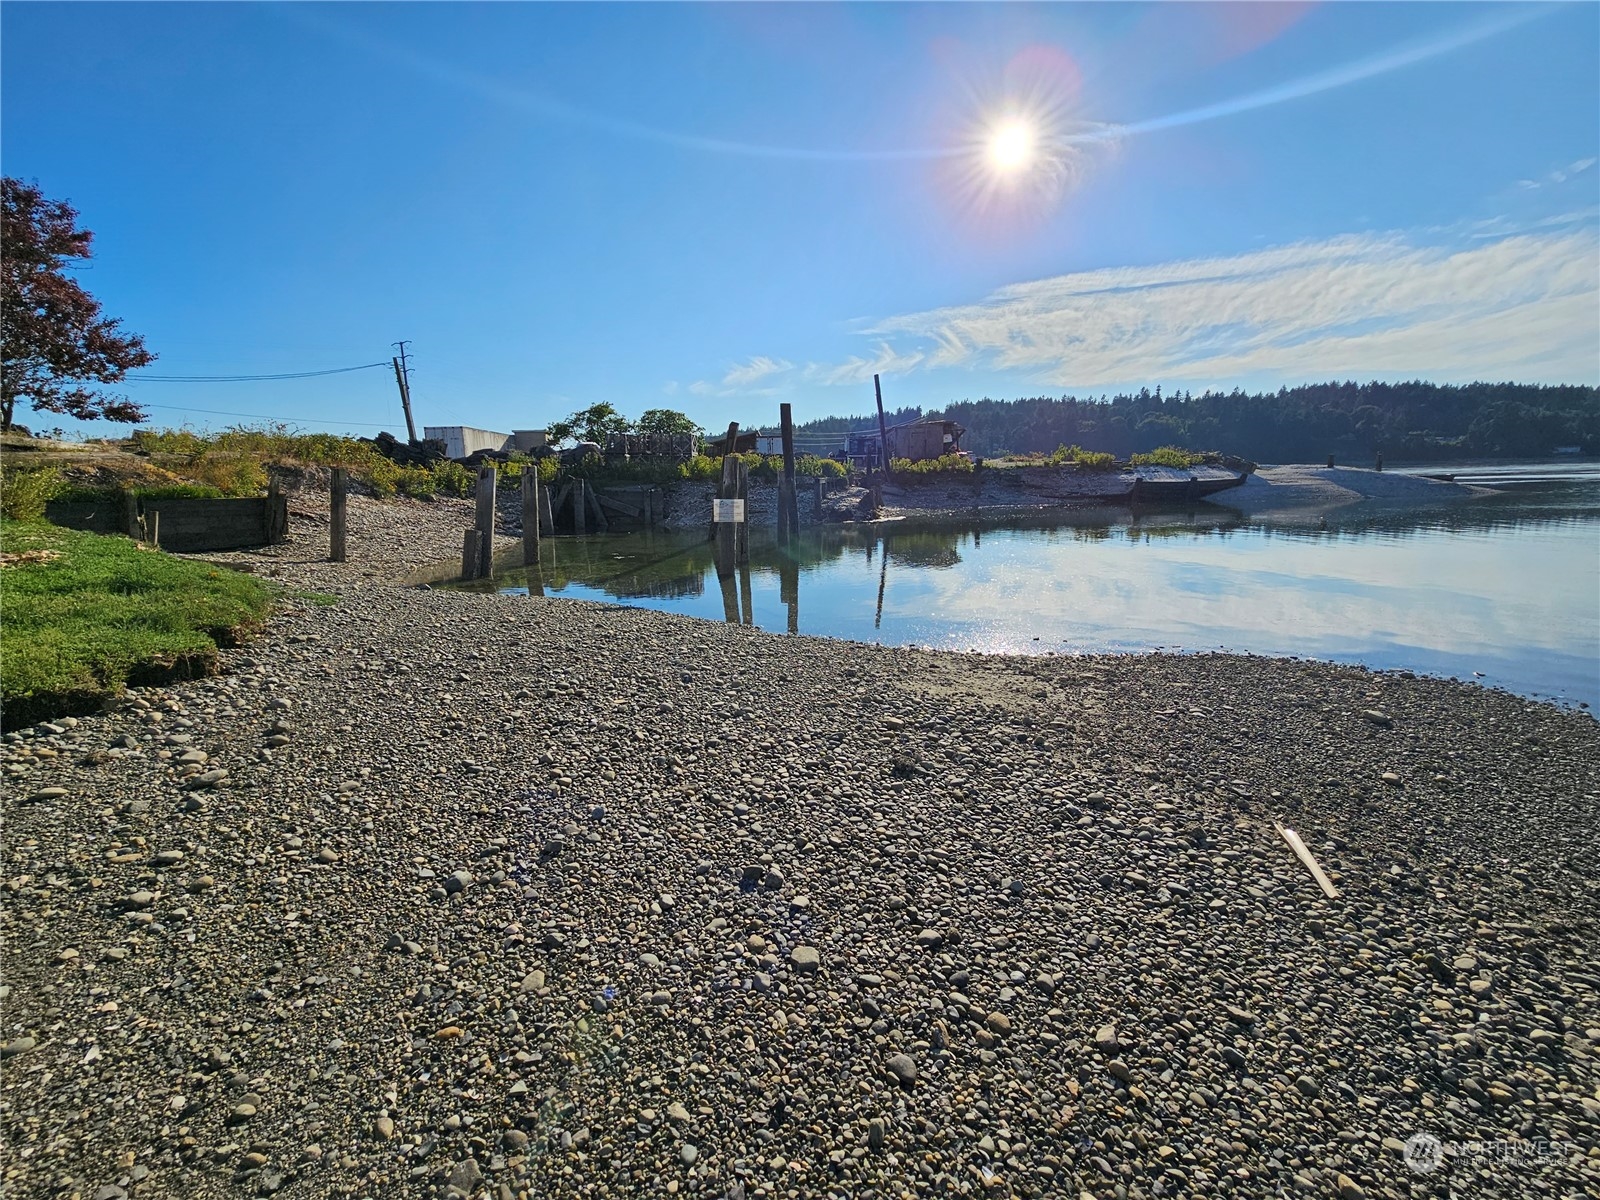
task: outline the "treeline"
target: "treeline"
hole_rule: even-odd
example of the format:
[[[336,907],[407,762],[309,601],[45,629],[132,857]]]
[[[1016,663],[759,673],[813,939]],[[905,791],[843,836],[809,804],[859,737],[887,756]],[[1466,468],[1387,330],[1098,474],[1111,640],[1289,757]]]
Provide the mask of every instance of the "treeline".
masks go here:
[[[1167,445],[1219,450],[1263,462],[1317,462],[1332,454],[1346,462],[1361,462],[1381,452],[1391,460],[1442,460],[1466,457],[1544,457],[1560,446],[1577,446],[1586,454],[1600,454],[1600,392],[1595,387],[1494,384],[1442,385],[1419,381],[1399,383],[1323,383],[1257,394],[1243,391],[1163,394],[1161,388],[1111,396],[960,401],[936,413],[966,426],[963,448],[978,456],[1051,450],[1073,444],[1123,457]],[[875,418],[829,418],[800,428],[830,433],[875,426]],[[917,419],[921,410],[903,408],[890,421]]]

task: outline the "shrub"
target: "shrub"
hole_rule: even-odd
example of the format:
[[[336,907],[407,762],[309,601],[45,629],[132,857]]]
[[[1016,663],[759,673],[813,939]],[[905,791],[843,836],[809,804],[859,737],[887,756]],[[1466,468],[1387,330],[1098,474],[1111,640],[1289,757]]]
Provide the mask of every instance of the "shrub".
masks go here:
[[[921,475],[944,473],[964,474],[974,472],[974,464],[971,459],[958,454],[948,454],[935,459],[916,461],[905,459],[894,459],[889,463],[893,473]]]
[[[848,473],[846,466],[836,460],[811,454],[801,454],[796,458],[796,474],[806,476],[821,476],[825,478],[844,478]]]
[[[37,470],[0,472],[0,515],[13,520],[37,520],[43,517],[46,503],[62,491],[62,481],[55,469],[49,467]]]
[[[1132,465],[1155,465],[1178,468],[1189,468],[1204,461],[1204,455],[1192,452],[1178,446],[1162,446],[1148,453],[1132,455],[1130,461]]]
[[[1071,446],[1059,446],[1050,456],[1049,462],[1056,466],[1071,464],[1083,469],[1104,470],[1114,467],[1115,459],[1111,453],[1087,451],[1075,444]]]
[[[720,479],[721,471],[721,460],[700,453],[678,467],[679,476],[684,479],[698,481],[714,481]]]
[[[186,473],[199,484],[216,489],[219,495],[240,497],[257,495],[267,486],[266,472],[260,459],[246,454],[206,452],[189,464]]]
[[[440,494],[457,497],[468,497],[474,494],[476,483],[476,475],[463,465],[447,459],[435,464],[431,472],[435,489]]]

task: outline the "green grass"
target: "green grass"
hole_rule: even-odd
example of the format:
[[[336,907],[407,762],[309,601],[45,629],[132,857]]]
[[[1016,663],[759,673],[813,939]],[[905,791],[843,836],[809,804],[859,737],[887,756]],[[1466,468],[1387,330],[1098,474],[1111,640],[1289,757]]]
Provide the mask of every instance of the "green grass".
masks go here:
[[[92,711],[125,686],[204,676],[215,670],[218,644],[229,644],[261,622],[271,606],[274,590],[252,576],[141,549],[130,539],[71,531],[40,523],[7,521],[0,525],[0,546],[8,556],[29,551],[52,551],[60,556],[44,561],[20,562],[0,568],[0,720],[11,729],[56,716]]]

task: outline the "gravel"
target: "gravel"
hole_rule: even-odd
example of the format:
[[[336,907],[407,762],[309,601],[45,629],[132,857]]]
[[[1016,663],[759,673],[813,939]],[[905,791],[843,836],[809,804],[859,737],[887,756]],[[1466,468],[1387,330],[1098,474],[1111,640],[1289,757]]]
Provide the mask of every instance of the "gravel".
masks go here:
[[[1600,836],[1600,726],[1588,716],[1465,685],[1317,664],[1225,656],[1005,659],[792,638],[609,605],[398,588],[407,565],[456,552],[469,505],[352,502],[350,564],[325,564],[313,539],[238,558],[298,590],[338,595],[331,607],[292,596],[256,643],[225,654],[225,677],[133,692],[113,712],[8,735],[4,745],[0,1114],[5,1194],[23,1196],[970,1196],[1579,1196],[1600,1189]],[[1451,1155],[1425,1176],[1405,1165],[1405,1141],[1418,1131],[1453,1143],[1518,1143],[1524,1152]],[[1327,900],[1273,828],[1293,825],[1341,890]],[[310,500],[295,500],[297,539],[326,537]]]

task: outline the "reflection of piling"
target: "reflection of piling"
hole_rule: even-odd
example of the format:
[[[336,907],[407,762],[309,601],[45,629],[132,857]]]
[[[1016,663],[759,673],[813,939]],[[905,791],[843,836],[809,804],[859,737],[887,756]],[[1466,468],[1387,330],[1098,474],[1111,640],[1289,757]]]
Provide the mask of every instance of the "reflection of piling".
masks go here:
[[[888,559],[886,544],[882,544],[880,548],[880,576],[874,625],[875,630],[881,628],[881,621],[886,584],[887,566]]]
[[[740,564],[738,574],[740,597],[741,623],[746,626],[753,626],[753,601],[751,572],[747,561]]]
[[[798,634],[798,593],[799,571],[798,563],[786,556],[780,559],[779,570],[780,600],[787,608],[787,629],[790,634]]]
[[[739,603],[734,573],[731,569],[726,572],[722,572],[720,560],[717,573],[722,597],[725,621],[736,625],[740,623]]]

